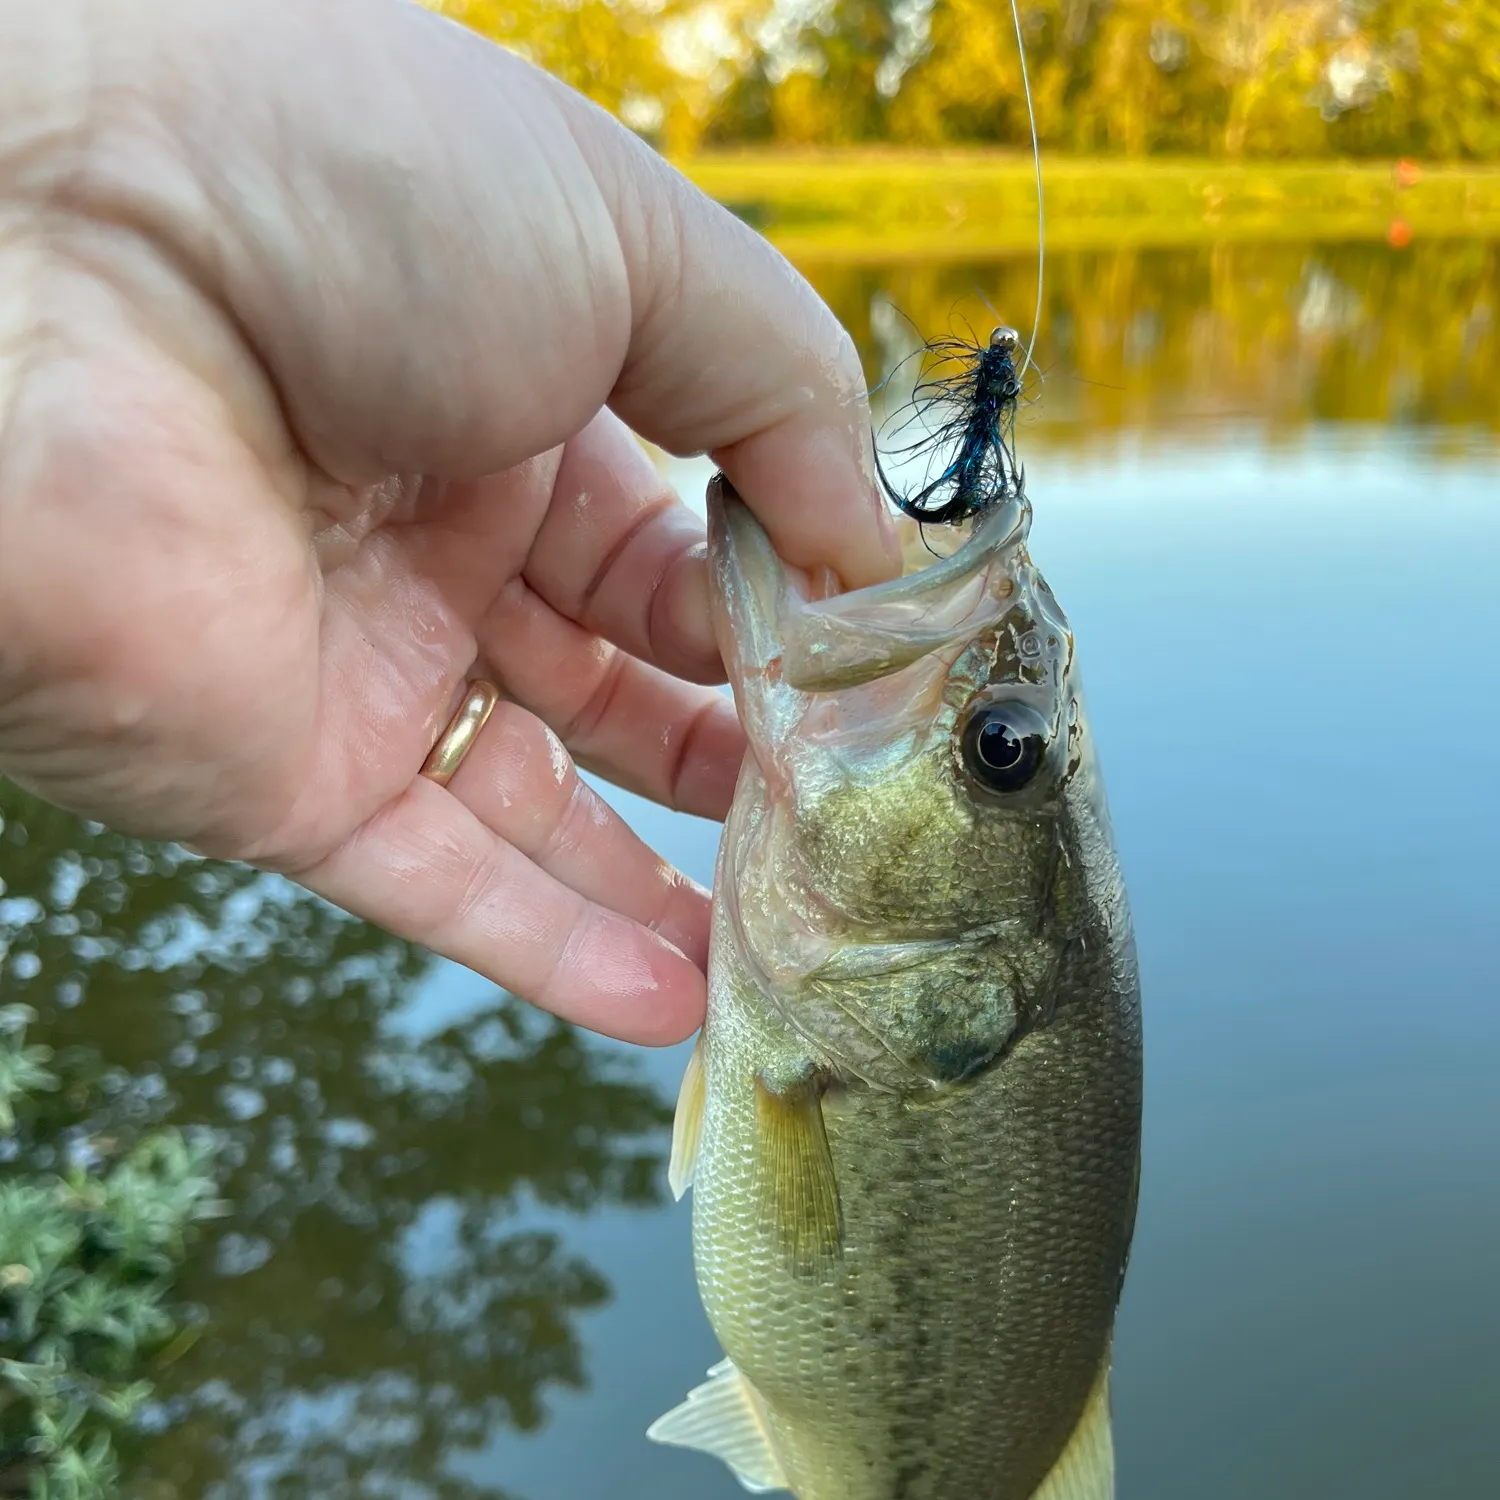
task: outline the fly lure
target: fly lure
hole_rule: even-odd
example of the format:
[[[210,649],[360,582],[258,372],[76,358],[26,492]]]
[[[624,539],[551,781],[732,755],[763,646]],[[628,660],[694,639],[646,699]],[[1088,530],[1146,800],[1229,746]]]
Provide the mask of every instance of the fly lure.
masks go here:
[[[910,402],[915,415],[924,416],[934,409],[949,413],[935,428],[894,452],[899,455],[952,453],[940,473],[909,494],[892,485],[877,457],[877,471],[886,494],[901,511],[926,524],[955,524],[969,519],[998,502],[1021,493],[1024,477],[1013,453],[1013,429],[1016,405],[1022,388],[1017,362],[1022,340],[1014,328],[996,327],[983,347],[955,337],[930,343],[923,354],[941,365],[958,364],[954,373],[928,375],[917,383]]]

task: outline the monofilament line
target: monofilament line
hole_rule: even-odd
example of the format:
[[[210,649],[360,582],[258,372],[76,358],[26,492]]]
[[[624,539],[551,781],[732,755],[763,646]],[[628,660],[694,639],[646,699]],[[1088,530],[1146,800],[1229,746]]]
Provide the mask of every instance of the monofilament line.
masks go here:
[[[1038,243],[1037,292],[1032,329],[1020,375],[1024,376],[1031,366],[1034,348],[1039,331],[1043,305],[1043,284],[1045,260],[1045,221],[1042,176],[1038,133],[1032,93],[1030,88],[1022,23],[1020,18],[1018,0],[1010,0],[1016,37],[1033,152],[1037,201]]]

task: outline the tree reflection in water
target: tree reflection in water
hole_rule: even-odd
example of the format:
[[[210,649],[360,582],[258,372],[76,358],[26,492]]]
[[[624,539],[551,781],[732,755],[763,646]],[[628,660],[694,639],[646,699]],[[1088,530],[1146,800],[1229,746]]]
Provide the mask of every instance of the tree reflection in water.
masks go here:
[[[211,1124],[224,1135],[231,1217],[210,1227],[185,1273],[182,1292],[205,1306],[209,1326],[193,1348],[162,1370],[150,1428],[133,1447],[128,1500],[243,1500],[298,1495],[475,1500],[502,1492],[459,1476],[450,1465],[505,1426],[528,1431],[544,1422],[547,1389],[586,1384],[575,1318],[609,1300],[609,1285],[550,1228],[535,1227],[538,1209],[583,1213],[600,1206],[652,1207],[660,1202],[668,1106],[619,1053],[502,995],[450,1025],[423,1024],[436,966],[427,954],[353,920],[278,879],[115,835],[37,804],[0,782],[0,1002],[26,1001],[40,1013],[35,1035],[55,1047],[71,1076],[93,1079],[94,1129],[124,1134],[154,1120]],[[24,1153],[47,1166],[57,1144],[38,1139]]]
[[[1030,388],[1037,404],[1022,412],[1022,446],[1034,453],[1049,446],[1070,450],[1094,434],[1192,429],[1195,424],[1245,422],[1283,438],[1318,423],[1394,423],[1425,428],[1435,457],[1447,443],[1461,452],[1463,431],[1500,432],[1500,242],[1462,238],[1422,240],[1401,251],[1382,244],[1301,242],[1075,249],[1049,255],[1037,359],[1048,381]],[[887,374],[918,342],[913,326],[929,337],[972,328],[985,337],[996,315],[1027,329],[1036,297],[1036,258],[1029,252],[987,262],[814,263],[802,267],[856,339],[872,382]],[[897,403],[908,394],[911,366],[893,384]]]

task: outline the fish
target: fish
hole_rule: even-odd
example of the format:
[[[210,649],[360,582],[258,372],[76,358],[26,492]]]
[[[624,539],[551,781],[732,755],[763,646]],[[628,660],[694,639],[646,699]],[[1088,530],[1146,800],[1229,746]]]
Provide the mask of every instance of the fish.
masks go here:
[[[700,1296],[725,1357],[647,1436],[718,1457],[750,1492],[790,1491],[801,1500],[1108,1500],[1115,1488],[1108,1387],[1114,1322],[1132,1237],[1139,1185],[1142,1066],[1140,987],[1132,927],[1068,620],[1028,553],[1031,503],[1019,485],[998,494],[951,553],[893,581],[849,592],[785,564],[726,477],[716,475],[707,494],[715,628],[749,744],[721,841],[716,869],[707,1015],[682,1078],[668,1168],[675,1197],[691,1188],[694,1262]]]

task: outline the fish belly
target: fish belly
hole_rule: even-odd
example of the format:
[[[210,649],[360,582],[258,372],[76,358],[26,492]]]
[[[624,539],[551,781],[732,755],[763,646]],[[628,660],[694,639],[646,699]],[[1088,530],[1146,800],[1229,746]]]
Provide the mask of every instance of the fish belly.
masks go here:
[[[972,1081],[908,1096],[857,1087],[830,1091],[823,1108],[844,1223],[842,1256],[818,1274],[793,1269],[756,1188],[757,1118],[754,1079],[768,1064],[783,1066],[808,1049],[741,974],[717,974],[705,1046],[706,1102],[694,1195],[695,1257],[703,1300],[723,1348],[756,1392],[767,1433],[790,1489],[804,1500],[1027,1500],[1054,1469],[1104,1371],[1133,1221],[1138,1172],[1141,1069],[1139,1013],[1131,955],[1101,951],[1093,962],[1080,953],[1062,974],[1049,1023],[1022,1036],[1000,1061]]]

